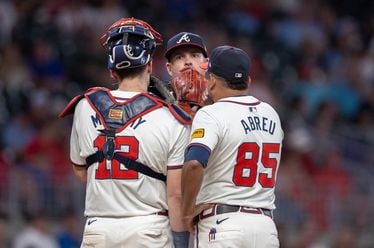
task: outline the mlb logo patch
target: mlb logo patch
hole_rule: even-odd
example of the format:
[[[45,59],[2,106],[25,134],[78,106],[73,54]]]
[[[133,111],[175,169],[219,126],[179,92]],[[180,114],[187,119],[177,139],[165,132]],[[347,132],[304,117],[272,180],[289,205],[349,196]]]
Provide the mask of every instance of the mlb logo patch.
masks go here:
[[[123,114],[123,110],[119,109],[111,109],[109,110],[109,114],[108,118],[111,119],[118,120],[122,120]]]
[[[252,112],[257,112],[257,108],[255,107],[249,107],[249,111]]]
[[[204,137],[204,129],[202,128],[198,128],[200,129],[195,129],[191,136],[191,138],[200,138]]]

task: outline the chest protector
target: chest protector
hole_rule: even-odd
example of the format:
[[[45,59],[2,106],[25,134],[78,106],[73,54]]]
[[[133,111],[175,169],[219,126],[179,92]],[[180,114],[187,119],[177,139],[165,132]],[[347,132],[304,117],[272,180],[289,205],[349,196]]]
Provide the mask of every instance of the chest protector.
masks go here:
[[[176,105],[164,101],[155,96],[145,93],[141,93],[122,103],[117,102],[108,89],[99,87],[88,89],[85,94],[74,97],[59,116],[61,118],[74,113],[75,105],[83,98],[85,98],[96,113],[104,127],[100,132],[107,137],[102,150],[98,150],[96,153],[89,155],[86,159],[87,168],[94,163],[103,161],[103,159],[111,160],[116,159],[128,169],[134,170],[156,179],[166,181],[166,176],[153,170],[147,166],[135,160],[126,157],[115,152],[115,136],[135,120],[148,113],[156,109],[166,106],[176,119],[183,124],[190,125],[192,121],[189,115]]]

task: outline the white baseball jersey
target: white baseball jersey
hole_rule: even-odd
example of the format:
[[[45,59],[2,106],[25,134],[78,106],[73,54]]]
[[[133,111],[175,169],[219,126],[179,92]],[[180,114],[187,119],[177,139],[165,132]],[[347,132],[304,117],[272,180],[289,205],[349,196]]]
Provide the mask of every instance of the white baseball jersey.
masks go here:
[[[211,152],[204,174],[203,183],[197,198],[197,203],[218,203],[270,209],[275,209],[275,203],[274,188],[281,155],[283,132],[278,114],[269,104],[262,102],[251,96],[224,97],[214,104],[202,108],[197,113],[193,121],[190,145],[202,146]]]
[[[147,215],[157,212],[163,209],[167,209],[166,186],[165,182],[150,177],[135,171],[128,170],[116,160],[105,160],[102,162],[93,164],[88,168],[87,175],[86,198],[85,215],[89,217],[121,217]],[[167,175],[167,166],[182,166],[184,158],[184,150],[188,142],[189,127],[179,123],[166,107],[161,107],[138,118],[122,131],[116,134],[115,141],[116,145],[115,150],[123,155],[134,159],[146,165],[156,172]],[[71,147],[70,154],[72,162],[79,165],[86,164],[86,157],[96,152],[105,142],[105,137],[101,136],[99,130],[104,128],[97,115],[85,98],[76,105],[71,136]],[[134,92],[110,91],[116,101],[122,102],[140,93]]]

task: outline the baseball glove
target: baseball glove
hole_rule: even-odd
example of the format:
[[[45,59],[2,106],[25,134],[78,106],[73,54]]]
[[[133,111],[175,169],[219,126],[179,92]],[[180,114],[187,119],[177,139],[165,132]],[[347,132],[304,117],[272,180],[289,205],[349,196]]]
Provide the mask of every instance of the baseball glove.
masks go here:
[[[208,104],[206,104],[208,97],[208,93],[206,85],[205,77],[195,70],[190,68],[182,69],[179,74],[171,78],[171,85],[175,94],[178,105],[180,106],[187,112],[193,116],[197,109]]]
[[[156,95],[166,101],[171,103],[175,103],[176,101],[171,89],[167,86],[169,85],[157,77],[153,75],[151,75],[150,79],[150,83],[148,89],[148,91]]]

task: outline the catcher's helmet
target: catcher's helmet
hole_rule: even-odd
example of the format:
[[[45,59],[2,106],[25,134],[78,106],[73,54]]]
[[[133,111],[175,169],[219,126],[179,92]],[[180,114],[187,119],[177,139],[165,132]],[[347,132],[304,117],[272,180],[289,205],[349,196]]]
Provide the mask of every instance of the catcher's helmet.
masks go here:
[[[108,68],[111,69],[133,68],[145,65],[150,61],[155,51],[156,46],[162,43],[161,35],[156,31],[146,22],[133,18],[122,18],[113,24],[104,35],[100,38],[100,42],[104,47],[108,49]]]

